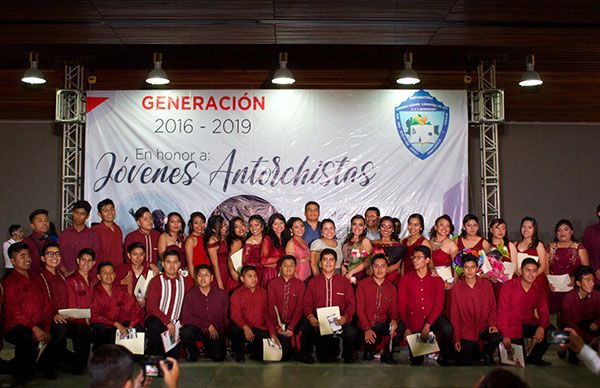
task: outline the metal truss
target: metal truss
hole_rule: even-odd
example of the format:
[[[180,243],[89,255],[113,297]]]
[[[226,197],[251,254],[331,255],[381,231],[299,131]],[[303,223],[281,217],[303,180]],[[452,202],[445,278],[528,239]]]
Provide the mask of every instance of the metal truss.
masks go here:
[[[71,225],[71,212],[73,204],[82,197],[82,163],[84,138],[85,105],[83,88],[84,76],[84,67],[78,63],[65,63],[65,78],[64,89],[57,90],[56,97],[56,110],[55,121],[63,123],[62,162],[62,188],[61,211],[61,230]]]
[[[470,113],[470,123],[479,127],[480,133],[481,177],[482,229],[485,232],[493,219],[501,216],[499,155],[498,124],[504,122],[504,91],[496,88],[496,69],[494,60],[480,60],[477,73],[478,83],[478,90],[470,93],[469,103]]]

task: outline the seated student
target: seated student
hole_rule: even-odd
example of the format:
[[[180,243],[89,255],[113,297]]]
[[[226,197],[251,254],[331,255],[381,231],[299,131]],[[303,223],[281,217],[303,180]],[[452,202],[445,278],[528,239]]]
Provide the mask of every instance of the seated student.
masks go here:
[[[181,320],[182,326],[180,335],[187,352],[187,361],[194,362],[198,360],[198,348],[195,341],[202,341],[208,354],[212,360],[217,362],[225,360],[226,354],[226,329],[228,322],[228,314],[229,302],[227,292],[213,285],[214,277],[212,267],[206,264],[201,264],[195,268],[197,285],[188,291],[184,298],[181,314]]]
[[[79,200],[73,205],[72,212],[72,226],[62,231],[59,240],[62,255],[61,266],[61,270],[66,277],[77,270],[76,265],[77,256],[81,249],[90,248],[97,252],[100,247],[100,239],[97,233],[88,228],[85,223],[89,216],[91,209],[90,203],[84,200]]]
[[[278,266],[280,269],[280,276],[270,281],[267,288],[268,300],[268,311],[271,324],[275,329],[280,342],[282,346],[282,360],[285,361],[291,359],[295,336],[300,332],[300,321],[302,317],[305,288],[304,282],[295,277],[296,265],[296,260],[294,256],[286,255],[280,259]],[[283,325],[279,325],[279,320]]]
[[[555,329],[550,324],[547,298],[545,290],[539,284],[534,283],[537,275],[538,268],[540,264],[532,258],[526,258],[522,262],[519,272],[521,276],[515,277],[503,285],[498,304],[498,327],[503,338],[502,342],[508,351],[512,351],[512,341],[523,346],[524,338],[532,337],[535,345],[526,359],[526,363],[543,366],[551,364],[541,359],[549,346],[547,339],[547,333],[549,329]]]
[[[118,270],[123,263],[123,233],[119,225],[114,222],[116,215],[114,202],[108,197],[97,204],[98,214],[102,220],[91,228],[100,237],[100,248],[96,256],[103,261],[111,261],[115,270]]]
[[[160,236],[159,232],[153,229],[153,219],[150,210],[146,207],[141,207],[135,212],[134,217],[139,228],[136,230],[131,232],[125,237],[124,246],[129,247],[132,243],[136,242],[140,243],[144,246],[145,256],[143,263],[144,266],[149,268],[156,273],[158,273],[158,241]]]
[[[321,274],[313,277],[306,288],[303,305],[303,311],[307,321],[302,330],[301,361],[309,363],[313,362],[312,353],[315,342],[317,359],[321,362],[331,362],[337,359],[339,352],[339,339],[333,335],[321,336],[319,330],[319,322],[317,318],[317,308],[338,306],[340,311],[340,318],[335,322],[343,327],[342,332],[343,349],[342,357],[347,364],[356,361],[355,346],[355,341],[357,330],[352,321],[355,310],[355,300],[354,291],[349,280],[343,276],[336,273],[335,268],[338,254],[333,249],[325,248],[320,253]]]
[[[358,283],[356,294],[356,307],[359,325],[364,334],[364,359],[369,362],[374,358],[373,354],[376,346],[384,336],[391,336],[392,348],[399,344],[404,332],[404,325],[398,322],[398,315],[397,292],[396,287],[386,278],[388,263],[384,254],[377,254],[372,257],[370,264],[373,276],[365,279]],[[381,359],[384,363],[393,364],[397,363],[392,357],[389,346],[385,346]]]
[[[487,364],[493,364],[493,354],[501,341],[497,326],[496,313],[497,308],[492,285],[488,280],[477,277],[478,265],[478,258],[472,253],[460,253],[463,276],[456,284],[450,294],[450,303],[451,321],[454,331],[454,346],[459,355],[459,365],[470,365],[473,361],[483,358]],[[479,344],[481,340],[485,343],[482,353]]]
[[[230,300],[231,308],[231,332],[232,348],[236,362],[245,362],[244,348],[246,342],[251,343],[251,359],[256,360],[262,360],[263,352],[263,340],[270,337],[279,347],[281,345],[276,335],[275,330],[271,324],[267,312],[267,294],[264,288],[257,286],[258,282],[257,272],[254,266],[244,266],[241,271],[241,279],[243,286],[236,289],[231,296]]]
[[[114,268],[111,262],[105,261],[97,265],[99,283],[95,286],[91,311],[90,327],[92,332],[92,342],[94,345],[94,350],[103,344],[114,343],[116,329],[122,334],[126,335],[129,328],[136,328],[140,323],[140,307],[134,298],[121,287],[113,287],[115,279],[115,275]]]
[[[447,365],[452,346],[452,338],[453,332],[451,324],[442,314],[444,303],[444,281],[438,276],[434,276],[428,267],[431,260],[431,251],[429,247],[422,245],[414,248],[412,259],[414,270],[401,277],[398,286],[398,308],[401,321],[406,324],[404,337],[416,333],[421,333],[421,338],[428,338],[431,331],[436,334],[440,352],[437,362],[441,365]],[[411,365],[421,365],[424,361],[424,356],[415,357],[409,354]]]
[[[145,322],[147,343],[147,352],[151,355],[165,355],[164,347],[161,338],[161,332],[169,331],[170,336],[175,337],[175,325],[179,321],[185,293],[193,286],[193,282],[185,272],[185,276],[180,272],[181,262],[178,251],[171,249],[167,249],[164,253],[161,260],[164,272],[151,280],[148,286],[146,296],[146,318]],[[168,352],[168,356],[177,358],[180,347],[176,346]]]
[[[30,235],[23,239],[23,242],[27,244],[32,263],[29,272],[30,276],[35,276],[42,270],[42,264],[40,258],[42,252],[42,248],[51,241],[49,237],[50,224],[47,209],[36,209],[30,213],[29,217],[30,225],[32,232]]]
[[[15,345],[14,373],[17,385],[22,385],[27,380],[32,378],[34,374],[39,343],[48,343],[39,360],[38,365],[43,371],[46,377],[57,378],[54,371],[55,363],[55,345],[51,340],[50,330],[52,319],[52,306],[48,298],[47,292],[39,282],[29,276],[29,271],[32,263],[26,243],[18,242],[9,247],[8,253],[15,270],[3,281],[5,318],[4,333],[6,341]]]
[[[87,309],[91,308],[94,289],[96,279],[91,273],[95,263],[95,252],[89,248],[84,248],[79,252],[76,260],[77,266],[77,270],[70,275],[66,280],[67,296],[67,308]],[[75,355],[74,366],[76,373],[85,370],[90,351],[91,333],[88,323],[86,319],[68,319],[67,330],[67,337],[72,338]]]
[[[593,268],[589,266],[582,265],[577,268],[574,273],[576,287],[565,295],[562,301],[562,313],[561,318],[563,327],[568,327],[573,329],[588,343],[596,337],[600,335],[600,292],[594,289],[594,278],[595,274]],[[577,357],[574,352],[569,352],[569,362],[574,363],[578,363]]]
[[[135,363],[133,355],[129,350],[122,346],[113,344],[107,344],[95,351],[89,362],[90,388],[138,388],[151,386],[153,377],[146,377],[142,369],[136,377],[134,377]],[[165,360],[161,360],[158,365],[162,371],[164,377],[162,378],[165,388],[177,388],[180,374],[180,370],[177,361],[173,358],[166,358],[172,365],[172,367],[168,367]]]

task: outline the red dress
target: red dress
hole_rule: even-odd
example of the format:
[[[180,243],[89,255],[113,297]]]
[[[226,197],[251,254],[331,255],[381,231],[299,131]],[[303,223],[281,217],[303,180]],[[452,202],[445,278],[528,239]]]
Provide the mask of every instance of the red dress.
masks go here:
[[[535,281],[546,294],[548,296],[550,292],[549,285],[546,274],[542,273],[536,277]],[[538,257],[538,255],[537,251],[535,247],[531,248],[529,248],[524,251],[519,250],[518,245],[517,243],[517,252],[520,253],[524,253],[530,256],[533,256]]]
[[[388,266],[395,264],[400,260],[401,260],[404,255],[400,250],[405,250],[401,243],[397,241],[392,241],[389,243],[384,243],[380,241],[372,242],[373,250],[373,254],[381,253],[385,254],[388,261]],[[393,283],[396,287],[397,286],[401,276],[399,271],[394,271],[386,274],[386,279]]]
[[[553,275],[560,275],[567,274],[572,275],[575,269],[581,265],[581,259],[579,255],[579,249],[583,248],[580,244],[572,243],[569,247],[563,248],[559,248],[555,243],[551,243],[548,256],[549,268],[549,273]],[[551,315],[561,310],[562,300],[566,293],[562,292],[550,292],[549,305]]]
[[[193,236],[189,235],[188,239],[193,237],[196,238],[196,243],[193,249],[193,259],[192,257],[193,266],[195,267],[202,264],[209,265],[210,267],[211,263],[206,250],[204,244],[203,236]]]
[[[273,245],[269,236],[267,236],[263,239],[262,246],[266,248],[266,256],[262,254],[262,247],[261,250],[261,264],[264,266],[262,276],[260,280],[261,287],[266,288],[268,282],[272,279],[278,277],[278,270],[277,263],[281,257],[285,255],[285,250],[283,246],[276,248]]]
[[[181,262],[184,262],[186,257],[185,250],[185,246],[183,242],[181,247],[175,244],[170,245],[166,247],[166,251],[171,250],[178,252],[179,256]]]
[[[452,265],[452,258],[450,254],[442,250],[442,249],[432,250],[432,262],[434,267],[447,267]]]
[[[478,251],[483,250],[483,243],[484,239],[483,238],[479,238],[481,239],[470,249],[476,250]],[[458,246],[459,252],[465,249],[466,248],[464,244],[463,243],[463,239],[462,237],[458,237],[456,240],[457,246]]]
[[[263,268],[260,260],[261,250],[261,244],[252,244],[247,241],[243,245],[242,264],[243,266],[250,265],[256,267],[259,281],[262,277]]]
[[[311,257],[310,256],[310,250],[305,241],[303,245],[295,239],[292,239],[294,246],[294,255],[296,258],[296,262],[295,277],[303,281],[305,281],[311,276],[312,272],[310,264]]]
[[[237,282],[230,277],[229,268],[228,270],[229,251],[225,239],[217,242],[207,244],[207,248],[209,249],[217,247],[217,252],[218,266],[223,286],[225,291],[229,291],[237,287]],[[213,283],[217,284],[216,277]]]
[[[412,257],[415,247],[421,245],[425,239],[425,236],[421,236],[412,244],[408,245],[408,236],[402,240],[402,245],[406,246],[407,250],[405,255],[403,257],[403,274],[405,275],[410,272],[414,272],[415,271],[414,267],[412,263]]]

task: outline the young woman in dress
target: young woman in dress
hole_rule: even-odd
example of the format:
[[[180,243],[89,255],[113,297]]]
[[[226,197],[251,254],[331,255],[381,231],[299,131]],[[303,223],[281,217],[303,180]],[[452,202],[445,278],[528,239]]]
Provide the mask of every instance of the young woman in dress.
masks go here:
[[[448,215],[444,214],[436,219],[434,226],[430,229],[430,235],[432,247],[432,258],[431,262],[434,268],[448,267],[452,268],[452,263],[459,250],[457,244],[449,237],[454,231],[454,227],[452,221]],[[459,275],[454,273],[454,281],[446,281],[447,289],[452,288]]]
[[[229,251],[228,268],[231,277],[239,286],[239,277],[238,268],[234,268],[233,262],[231,256],[238,251],[242,249],[248,234],[248,230],[245,221],[240,217],[233,217],[230,221],[228,234],[226,239]]]
[[[421,245],[427,246],[428,248],[432,249],[431,242],[423,236],[424,226],[424,220],[422,215],[416,213],[408,216],[407,224],[408,236],[404,238],[401,242],[407,249],[402,260],[402,273],[404,274],[415,271],[412,262],[412,256],[415,247]]]
[[[537,257],[540,265],[538,269],[535,281],[548,295],[549,291],[549,284],[546,275],[548,272],[548,261],[544,244],[538,237],[538,225],[536,219],[530,216],[522,218],[520,228],[521,240],[516,244],[517,252],[517,264],[519,260],[519,253],[523,254],[527,257]]]
[[[388,260],[388,266],[386,278],[396,285],[397,285],[400,278],[400,272],[399,270],[402,263],[402,257],[406,254],[406,249],[396,237],[394,221],[390,216],[385,216],[380,219],[380,239],[372,241],[373,250],[373,254],[382,253],[385,255]]]
[[[323,249],[330,248],[336,251],[337,259],[335,267],[337,273],[341,273],[341,264],[343,259],[342,244],[335,239],[336,235],[336,229],[334,221],[330,219],[324,219],[321,223],[321,238],[317,239],[312,242],[310,247],[311,253],[311,269],[314,277],[320,273],[318,266],[320,254]]]
[[[351,230],[342,245],[343,259],[341,270],[341,274],[345,276],[350,280],[360,281],[367,276],[366,270],[369,265],[369,258],[373,249],[371,242],[366,236],[366,223],[365,218],[361,215],[354,215],[351,220]]]
[[[262,216],[255,214],[250,217],[248,222],[249,228],[249,236],[244,243],[242,261],[243,265],[251,265],[256,267],[257,271],[257,276],[259,280],[262,279],[263,268],[260,261],[261,255],[261,245],[263,240],[266,224]]]
[[[210,265],[210,260],[204,244],[204,232],[206,219],[203,213],[199,212],[194,212],[190,215],[190,219],[188,222],[188,237],[185,242],[186,261],[189,275],[190,274],[192,279],[196,279],[195,269],[198,265],[203,264]]]
[[[290,237],[286,227],[286,221],[283,215],[279,213],[274,213],[269,219],[266,235],[262,241],[261,252],[261,258],[260,260],[263,267],[263,271],[261,281],[261,287],[266,288],[268,282],[272,279],[278,276],[279,270],[277,267],[279,259],[285,255],[285,247]]]
[[[566,219],[562,219],[557,222],[554,230],[555,236],[554,240],[550,243],[547,250],[549,267],[549,273],[552,275],[561,275],[568,274],[571,278],[570,286],[574,285],[573,272],[581,265],[589,265],[589,258],[587,250],[578,241],[574,236],[574,231],[572,223]],[[559,313],[562,305],[562,299],[565,294],[564,292],[551,292],[549,302],[550,314]],[[554,287],[550,284],[550,290],[554,291]]]
[[[462,224],[462,230],[460,236],[456,240],[459,251],[461,251],[468,248],[479,251],[483,250],[487,252],[490,250],[490,244],[482,236],[479,229],[479,220],[477,216],[473,214],[468,214],[463,217]]]
[[[517,250],[515,244],[508,239],[507,232],[507,224],[502,218],[495,218],[490,225],[488,235],[488,240],[490,244],[488,252],[495,251],[499,253],[503,263],[512,263],[514,268],[512,275],[513,277],[517,272]],[[503,283],[493,278],[488,278],[493,283],[496,299],[498,299]]]
[[[231,281],[228,267],[229,255],[226,239],[228,228],[228,224],[222,216],[218,215],[214,215],[209,218],[204,238],[204,240],[214,273],[214,281],[219,288],[228,291],[234,287],[235,283]]]
[[[181,262],[185,257],[185,246],[184,223],[182,216],[176,212],[170,212],[167,217],[167,221],[164,227],[165,232],[161,234],[158,241],[158,254],[160,259],[165,251],[171,249],[177,251],[179,254]]]
[[[285,254],[294,256],[296,258],[295,277],[303,281],[307,281],[312,274],[310,264],[310,249],[307,243],[303,238],[305,230],[304,221],[297,217],[293,217],[288,220],[287,227],[292,236],[292,238],[286,243]]]

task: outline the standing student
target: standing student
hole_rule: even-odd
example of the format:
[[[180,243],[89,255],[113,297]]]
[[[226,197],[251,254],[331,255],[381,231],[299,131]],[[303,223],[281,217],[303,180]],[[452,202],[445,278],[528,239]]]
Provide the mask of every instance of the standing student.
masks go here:
[[[428,267],[431,260],[431,250],[426,246],[416,246],[413,251],[412,259],[414,270],[401,277],[398,286],[398,308],[400,319],[406,326],[404,337],[416,333],[420,333],[422,338],[428,338],[431,331],[436,334],[440,350],[440,355],[437,360],[440,365],[444,365],[448,363],[452,347],[453,330],[449,321],[442,314],[444,303],[444,281],[438,276],[434,276]],[[424,356],[416,357],[409,353],[411,365],[421,365],[424,361]]]
[[[319,273],[318,265],[320,261],[320,253],[325,249],[331,249],[335,251],[337,260],[335,267],[337,273],[341,273],[341,269],[343,258],[342,243],[336,239],[336,227],[334,221],[330,219],[324,219],[321,223],[321,238],[314,240],[310,246],[311,254],[311,268],[313,276],[317,276]]]
[[[278,338],[282,346],[282,361],[290,360],[294,346],[296,337],[300,330],[303,307],[303,302],[305,290],[305,283],[296,277],[296,260],[294,256],[290,255],[286,255],[282,257],[279,265],[280,269],[280,276],[269,282],[267,290],[268,298],[268,313],[271,324],[275,329]]]
[[[263,268],[261,264],[261,247],[264,235],[266,224],[262,216],[255,214],[250,217],[248,222],[250,234],[244,243],[242,261],[242,266],[250,265],[256,268],[259,281],[262,277]]]
[[[311,259],[309,244],[302,238],[305,232],[305,224],[299,217],[293,217],[288,220],[287,227],[293,237],[287,242],[285,250],[286,255],[291,255],[295,257],[295,276],[302,281],[306,281],[312,274],[310,263]]]
[[[375,254],[370,261],[373,276],[358,283],[356,294],[356,304],[359,328],[362,330],[364,342],[364,360],[369,361],[373,360],[375,347],[386,336],[390,336],[391,346],[385,346],[380,360],[385,363],[395,364],[390,347],[392,348],[399,344],[405,329],[403,324],[399,320],[396,287],[386,278],[388,263],[384,254]]]
[[[110,261],[113,265],[113,269],[118,270],[124,264],[123,241],[123,233],[119,225],[114,222],[116,215],[114,202],[110,198],[106,198],[97,204],[98,215],[100,216],[101,222],[91,228],[100,237],[100,248],[96,255],[100,261]]]
[[[228,224],[222,216],[218,215],[213,215],[208,219],[207,229],[204,238],[205,245],[207,249],[211,264],[213,268],[216,286],[227,291],[229,291],[238,285],[230,276],[228,261],[230,260],[226,239],[228,228]]]
[[[342,245],[343,259],[341,270],[341,274],[345,276],[352,281],[352,278],[358,282],[367,276],[366,270],[369,265],[368,258],[371,254],[373,250],[371,242],[366,236],[366,224],[363,215],[354,215],[351,220],[351,230]]]
[[[320,253],[321,274],[314,277],[310,280],[305,292],[303,306],[303,312],[308,322],[302,330],[301,361],[309,363],[313,362],[312,352],[315,344],[317,359],[321,362],[331,362],[337,359],[339,352],[339,339],[332,335],[321,336],[319,330],[319,323],[317,309],[325,307],[339,306],[340,318],[334,321],[342,327],[342,338],[343,346],[342,357],[346,363],[352,363],[356,360],[355,345],[357,330],[352,321],[356,308],[354,291],[349,280],[343,276],[336,273],[337,252],[332,249],[326,247]]]
[[[209,265],[201,264],[195,269],[197,286],[189,290],[185,295],[181,313],[181,339],[187,352],[187,361],[192,362],[198,361],[198,352],[197,341],[202,341],[209,356],[215,362],[224,361],[226,354],[226,328],[228,324],[228,315],[229,301],[227,293],[214,285],[214,279],[212,269]]]
[[[539,265],[537,271],[535,280],[545,293],[548,295],[550,291],[547,278],[548,268],[548,261],[546,251],[544,244],[538,237],[538,225],[536,220],[532,217],[524,217],[521,222],[520,230],[521,236],[521,240],[516,244],[517,252],[520,253],[524,253],[529,256],[537,256]]]
[[[385,216],[380,219],[380,239],[372,241],[373,253],[383,253],[388,261],[388,272],[387,279],[391,281],[394,285],[397,285],[401,275],[400,271],[400,267],[402,263],[402,259],[407,249],[396,238],[394,234],[394,225],[393,220],[390,216]]]
[[[85,248],[93,249],[95,253],[100,249],[100,239],[98,235],[85,225],[86,221],[89,217],[91,211],[91,207],[90,203],[84,200],[79,200],[73,205],[72,214],[72,226],[62,231],[59,238],[59,242],[61,249],[62,258],[61,263],[61,270],[66,277],[77,270],[77,266],[76,261],[78,253]]]
[[[160,272],[157,265],[158,261],[158,241],[160,236],[159,232],[153,229],[153,219],[150,210],[146,207],[140,207],[134,214],[138,229],[129,233],[125,238],[124,246],[127,247],[134,242],[138,242],[144,245],[145,256],[144,266],[149,268],[156,273]]]
[[[310,201],[305,204],[304,209],[305,218],[304,225],[304,233],[302,237],[309,247],[313,241],[321,237],[321,224],[319,220],[320,214],[320,205],[314,201]]]
[[[236,289],[231,296],[230,300],[231,308],[230,313],[232,324],[230,328],[231,332],[232,348],[236,362],[245,362],[245,344],[250,343],[251,350],[250,355],[251,359],[256,360],[263,360],[263,339],[271,338],[278,346],[282,346],[268,317],[267,308],[267,294],[266,290],[258,285],[258,280],[255,268],[250,266],[244,266],[241,271],[241,279],[243,286]]]
[[[36,209],[30,213],[29,218],[32,233],[22,241],[27,244],[31,259],[31,266],[28,273],[32,276],[38,275],[42,268],[42,264],[40,258],[42,252],[42,248],[48,243],[51,242],[49,236],[50,223],[48,216],[48,211],[44,209]]]
[[[185,242],[186,262],[188,271],[193,280],[196,278],[195,269],[197,266],[203,264],[210,265],[210,261],[204,245],[204,233],[206,218],[202,212],[195,212],[190,215],[190,219],[188,222],[188,236]]]
[[[548,305],[546,291],[535,281],[538,275],[540,264],[532,258],[526,258],[522,262],[519,272],[520,276],[512,279],[503,285],[498,305],[498,327],[503,338],[502,342],[508,351],[512,351],[512,342],[524,345],[524,338],[533,338],[534,346],[530,353],[526,358],[526,363],[543,366],[551,364],[541,359],[549,346],[547,339],[548,330],[554,328],[550,325],[549,318]]]
[[[180,258],[184,259],[186,254],[185,247],[184,221],[182,216],[176,212],[170,212],[167,217],[167,221],[164,227],[164,232],[160,234],[158,242],[158,255],[159,259],[162,259],[162,255],[168,250],[174,250],[178,252]]]
[[[8,230],[10,238],[3,243],[4,263],[4,270],[1,275],[4,277],[12,272],[13,268],[12,263],[8,254],[8,248],[14,243],[22,241],[24,234],[21,225],[10,225]]]
[[[489,242],[482,237],[479,228],[479,218],[475,215],[469,213],[463,217],[462,224],[462,230],[456,241],[459,251],[461,251],[468,248],[479,251],[483,250],[487,252],[489,251],[491,247]]]
[[[239,274],[237,271],[241,268],[235,268],[231,257],[243,248],[244,243],[248,236],[248,229],[244,220],[240,217],[234,217],[230,220],[229,229],[226,239],[229,253],[229,257],[227,263],[228,268],[231,279],[235,282],[237,287],[239,283]]]
[[[261,264],[263,267],[262,277],[260,281],[261,286],[265,288],[270,280],[278,276],[279,270],[278,272],[277,264],[281,258],[285,255],[285,247],[290,238],[288,230],[286,228],[286,219],[281,213],[275,213],[269,218],[267,230],[261,246]]]
[[[431,260],[433,267],[437,268],[442,267],[450,268],[455,257],[458,253],[458,248],[455,242],[450,237],[454,231],[454,227],[452,221],[448,215],[444,214],[436,219],[435,223],[430,232],[431,243],[432,247]],[[448,280],[446,282],[447,288],[452,288],[454,283]],[[458,279],[458,274],[454,274],[454,281]]]
[[[422,215],[417,213],[409,215],[407,223],[408,236],[401,241],[402,245],[406,246],[406,252],[402,259],[402,274],[404,275],[414,271],[412,260],[413,253],[415,248],[422,245],[427,246],[431,251],[432,247],[431,242],[423,236],[424,226],[424,219]]]

